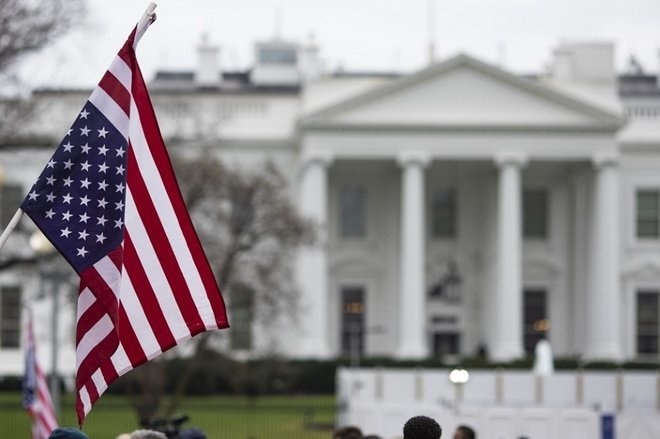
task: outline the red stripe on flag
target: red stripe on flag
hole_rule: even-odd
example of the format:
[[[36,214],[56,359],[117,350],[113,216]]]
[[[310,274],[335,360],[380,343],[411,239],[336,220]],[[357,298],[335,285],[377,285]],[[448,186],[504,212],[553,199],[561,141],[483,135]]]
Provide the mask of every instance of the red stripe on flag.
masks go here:
[[[128,116],[130,113],[130,103],[131,99],[129,91],[126,88],[111,72],[107,71],[101,80],[98,85],[111,97],[124,112]]]
[[[149,323],[162,351],[164,351],[175,345],[176,341],[171,331],[155,292],[147,276],[128,232],[124,234],[124,259],[127,274],[136,290],[136,294]]]
[[[116,327],[117,321],[118,300],[113,290],[109,287],[104,279],[100,275],[93,266],[92,266],[80,273],[80,283],[79,292],[82,292],[87,287],[97,300],[101,302],[111,320]]]
[[[118,56],[127,64],[130,69],[134,69],[137,65],[137,64],[133,47],[133,44],[136,33],[136,29],[134,29],[129,36],[127,40],[122,47],[118,53]]]
[[[188,285],[179,265],[165,229],[159,217],[148,190],[139,171],[138,165],[132,147],[129,151],[127,169],[128,169],[127,178],[128,186],[133,196],[138,213],[161,265],[182,315],[192,335],[204,329],[204,323],[193,299]],[[142,291],[136,285],[136,291]]]
[[[79,390],[86,385],[91,378],[92,374],[101,367],[102,364],[113,355],[119,345],[119,341],[115,332],[111,332],[111,333],[98,342],[98,343],[81,362],[76,374],[76,388]]]
[[[85,385],[85,388],[89,396],[90,401],[92,404],[99,399],[100,395],[93,380],[89,379]]]
[[[157,169],[159,170],[163,184],[172,204],[178,222],[193,258],[197,270],[201,278],[212,309],[214,313],[218,328],[229,328],[225,305],[216,280],[202,247],[186,207],[179,187],[176,181],[175,174],[164,144],[157,122],[156,116],[137,62],[133,68],[132,85],[132,92],[138,111],[145,137]]]
[[[106,359],[101,366],[101,371],[105,380],[108,385],[118,378],[119,375],[113,363],[110,359]]]
[[[82,338],[106,313],[105,308],[101,302],[97,300],[80,316],[79,315],[77,324],[76,333],[76,345]]]
[[[128,316],[123,306],[121,306],[119,310],[119,316],[120,324],[119,328],[120,338],[128,359],[131,364],[134,368],[142,364],[147,361],[147,357],[132,326]]]

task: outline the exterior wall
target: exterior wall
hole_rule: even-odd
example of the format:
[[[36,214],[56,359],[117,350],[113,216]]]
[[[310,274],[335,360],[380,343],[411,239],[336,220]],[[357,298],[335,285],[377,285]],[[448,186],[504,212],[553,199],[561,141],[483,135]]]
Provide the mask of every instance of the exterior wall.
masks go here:
[[[331,349],[338,353],[340,348],[340,295],[342,287],[363,286],[366,291],[365,299],[367,312],[366,319],[367,333],[366,337],[367,353],[373,355],[385,355],[393,351],[397,345],[396,325],[399,320],[397,313],[399,296],[398,264],[399,244],[397,240],[399,228],[400,171],[393,161],[338,161],[331,167],[329,182],[329,213],[328,230],[330,317],[329,328]],[[341,238],[339,215],[339,192],[345,184],[356,184],[364,186],[367,194],[366,219],[366,238]]]
[[[621,290],[624,313],[623,317],[623,339],[627,356],[636,357],[637,342],[635,337],[636,321],[636,292],[641,289],[647,289],[656,290],[660,289],[660,240],[654,239],[640,239],[636,237],[635,227],[636,216],[636,190],[641,189],[649,189],[660,188],[660,176],[657,170],[660,165],[660,157],[650,152],[640,153],[633,152],[625,156],[623,163],[622,194],[622,205],[623,219],[621,223],[622,264],[621,271],[622,277]]]
[[[274,140],[290,139],[293,135],[294,125],[299,108],[299,97],[294,93],[276,95],[252,94],[223,94],[211,92],[171,93],[162,92],[152,96],[164,138],[187,139],[195,139],[207,141],[227,139]]]

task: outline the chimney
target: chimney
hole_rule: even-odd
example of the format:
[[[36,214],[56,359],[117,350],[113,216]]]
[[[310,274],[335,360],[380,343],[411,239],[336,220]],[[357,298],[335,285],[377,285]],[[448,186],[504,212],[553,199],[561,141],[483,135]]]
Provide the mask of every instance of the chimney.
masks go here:
[[[220,67],[219,58],[220,50],[219,46],[215,45],[209,43],[207,34],[203,34],[201,43],[198,48],[198,64],[194,79],[196,87],[209,88],[218,88],[221,84],[222,72]]]
[[[554,52],[553,75],[556,79],[567,81],[597,84],[605,84],[614,83],[616,79],[614,67],[614,45],[611,43],[597,43],[576,43],[564,44]]]

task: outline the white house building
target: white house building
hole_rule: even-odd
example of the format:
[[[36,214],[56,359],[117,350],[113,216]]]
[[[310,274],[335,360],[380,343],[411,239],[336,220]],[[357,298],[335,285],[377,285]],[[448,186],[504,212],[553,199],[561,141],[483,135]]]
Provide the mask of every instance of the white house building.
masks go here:
[[[300,253],[296,268],[303,309],[299,326],[232,319],[229,296],[231,331],[249,331],[248,343],[234,346],[234,350],[324,358],[350,354],[412,358],[483,353],[496,362],[525,357],[542,336],[550,341],[555,355],[593,360],[658,360],[660,321],[660,89],[656,76],[637,70],[621,74],[614,71],[614,46],[604,43],[566,44],[555,51],[551,72],[525,78],[467,55],[454,56],[411,75],[324,73],[315,48],[277,41],[257,44],[255,67],[248,72],[225,72],[219,64],[218,48],[203,42],[198,71],[157,73],[149,88],[168,146],[190,150],[216,144],[214,152],[233,165],[250,166],[270,158],[284,170],[301,213],[321,224],[321,244]],[[0,374],[20,374],[20,307],[31,300],[43,308],[43,324],[47,324],[50,297],[40,297],[34,268],[0,270]],[[0,213],[5,224],[53,150],[36,141],[1,148],[2,190]],[[58,141],[86,100],[89,90],[40,90],[33,95],[39,109],[36,120],[26,126],[26,138]],[[72,313],[66,310],[60,327],[64,350],[73,350]],[[60,370],[72,370],[71,353],[61,356]],[[48,345],[48,327],[43,330],[42,344]]]

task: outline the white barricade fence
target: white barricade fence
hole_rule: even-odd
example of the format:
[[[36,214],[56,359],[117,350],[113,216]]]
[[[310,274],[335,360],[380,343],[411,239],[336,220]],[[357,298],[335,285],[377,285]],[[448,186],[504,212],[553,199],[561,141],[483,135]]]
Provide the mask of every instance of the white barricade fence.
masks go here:
[[[443,438],[451,438],[456,427],[464,423],[476,429],[479,439],[517,439],[523,437],[530,439],[625,439],[636,437],[660,438],[660,375],[654,371],[558,371],[548,376],[535,376],[532,371],[508,370],[469,370],[469,379],[464,383],[454,383],[449,379],[450,369],[380,369],[339,368],[337,374],[338,425],[357,425],[366,434],[377,434],[386,439],[401,438],[404,421],[415,415],[426,415],[438,420],[443,429]],[[614,419],[613,435],[601,426],[607,417]]]

